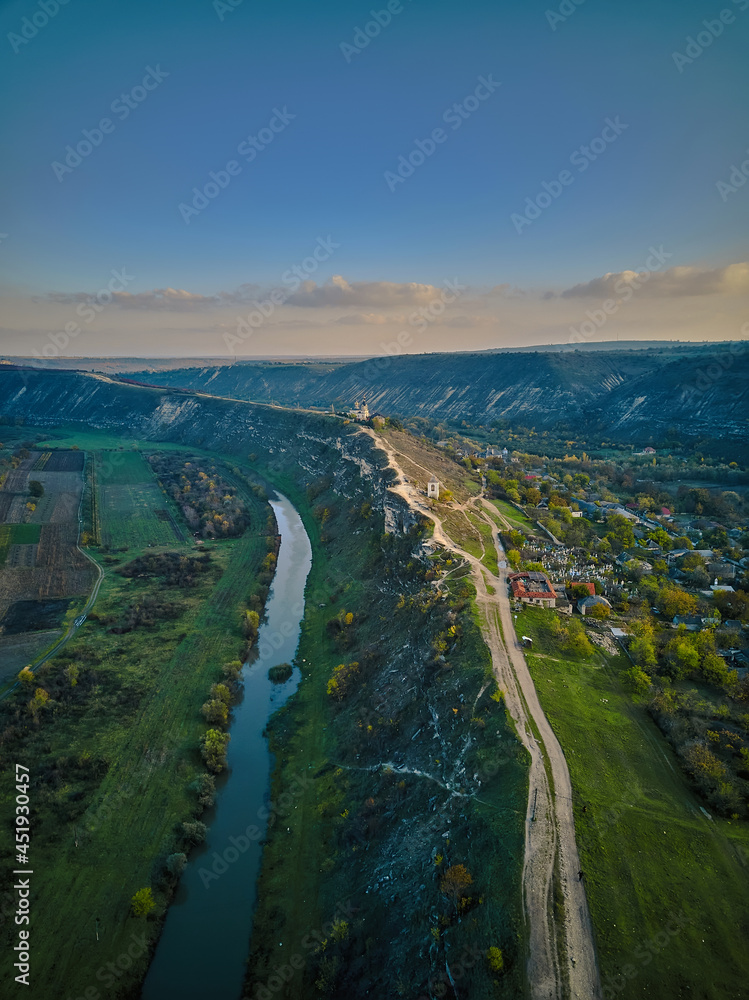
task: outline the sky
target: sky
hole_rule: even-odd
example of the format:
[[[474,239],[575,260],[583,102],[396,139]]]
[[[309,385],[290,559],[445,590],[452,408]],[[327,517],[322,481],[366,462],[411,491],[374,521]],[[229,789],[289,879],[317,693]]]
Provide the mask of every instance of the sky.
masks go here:
[[[0,168],[0,355],[93,356],[345,355],[466,350],[621,339],[728,340],[749,337],[749,59],[749,0],[606,3],[602,0],[425,1],[143,0],[116,3],[105,0],[0,0],[0,128],[4,152]]]

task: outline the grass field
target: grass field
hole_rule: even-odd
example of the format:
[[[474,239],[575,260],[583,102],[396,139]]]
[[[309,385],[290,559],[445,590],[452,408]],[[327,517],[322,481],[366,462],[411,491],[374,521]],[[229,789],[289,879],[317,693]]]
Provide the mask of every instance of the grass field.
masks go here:
[[[88,682],[87,697],[62,710],[44,715],[14,759],[33,767],[36,811],[31,851],[36,869],[44,874],[34,888],[34,934],[39,944],[29,996],[34,1000],[60,995],[75,997],[102,987],[96,971],[126,953],[136,934],[152,942],[160,924],[131,917],[129,901],[136,890],[152,883],[155,863],[176,848],[175,830],[195,813],[196,795],[188,786],[204,768],[196,748],[205,727],[199,710],[224,661],[236,659],[243,642],[239,627],[240,611],[268,551],[265,533],[248,532],[240,539],[205,546],[221,576],[203,576],[194,590],[168,590],[157,580],[128,579],[108,571],[93,614],[62,654],[40,670],[39,683],[65,683],[62,672],[67,663],[94,664],[96,683]],[[177,601],[181,608],[179,617],[121,635],[111,632],[110,623],[121,616],[124,607],[150,597]],[[267,505],[249,494],[255,524],[264,530]],[[148,955],[144,952],[127,972],[128,979],[144,975]],[[7,771],[2,782],[3,814],[9,809],[10,787]],[[0,957],[3,975],[10,980],[10,949],[4,948]],[[137,509],[122,509],[123,520],[138,522]],[[11,926],[5,924],[2,938],[10,937]],[[165,899],[155,892],[161,908]]]
[[[596,654],[588,660],[564,659],[543,635],[542,623],[552,612],[526,608],[518,618],[517,629],[534,638],[534,653],[527,658],[544,708],[566,754],[572,780],[577,834],[595,931],[605,997],[713,1000],[745,997],[749,969],[749,832],[746,825],[705,817],[671,750],[643,707],[635,704],[617,680],[624,659]]]
[[[156,511],[166,511],[174,518],[173,503],[162,492],[149,466],[138,451],[102,451],[96,453],[96,466],[95,471],[98,494],[97,510],[101,543],[112,548],[129,547],[138,549],[150,546],[173,546],[182,543],[184,532],[176,533],[171,519],[161,519]]]
[[[37,544],[39,541],[41,528],[41,524],[5,524],[0,526],[0,569],[4,566],[11,544]]]
[[[441,515],[444,526],[449,535],[459,546],[479,560],[484,556],[484,548],[480,531],[470,522],[462,511],[449,510]]]
[[[484,554],[481,561],[495,576],[498,572],[498,564],[496,547],[493,542],[491,527],[482,517],[468,511],[467,514],[469,520],[473,526],[480,534],[484,548]]]
[[[530,529],[537,530],[537,526],[524,514],[508,503],[502,500],[494,499],[490,501],[498,510],[501,514],[516,526]]]
[[[100,475],[104,483],[108,485],[129,485],[147,482],[153,482],[153,475],[151,469],[139,451],[130,450],[122,451],[102,450],[99,455],[100,461]]]

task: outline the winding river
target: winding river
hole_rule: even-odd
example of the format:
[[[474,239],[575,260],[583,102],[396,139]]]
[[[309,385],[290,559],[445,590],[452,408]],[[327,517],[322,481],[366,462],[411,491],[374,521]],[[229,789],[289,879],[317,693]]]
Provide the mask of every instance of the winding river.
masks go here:
[[[267,677],[269,667],[292,661],[296,653],[304,607],[304,588],[311,564],[311,545],[299,514],[285,496],[271,501],[281,538],[276,571],[259,634],[256,660],[243,668],[244,696],[233,710],[226,776],[217,783],[216,805],[201,817],[208,827],[206,843],[192,853],[166,917],[164,928],[143,986],[142,1000],[162,1000],[166,997],[178,997],[182,1000],[237,1000],[241,997],[261,860],[261,844],[273,805],[269,802],[271,757],[263,732],[271,715],[278,710],[296,689],[300,676],[298,668],[284,685],[272,684]]]

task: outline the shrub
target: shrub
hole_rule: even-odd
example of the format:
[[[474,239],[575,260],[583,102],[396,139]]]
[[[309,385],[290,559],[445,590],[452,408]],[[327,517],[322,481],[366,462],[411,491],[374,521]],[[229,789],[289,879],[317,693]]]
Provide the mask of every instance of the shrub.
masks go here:
[[[131,906],[132,912],[135,917],[145,917],[155,908],[156,904],[150,887],[139,889],[134,895],[131,900]]]

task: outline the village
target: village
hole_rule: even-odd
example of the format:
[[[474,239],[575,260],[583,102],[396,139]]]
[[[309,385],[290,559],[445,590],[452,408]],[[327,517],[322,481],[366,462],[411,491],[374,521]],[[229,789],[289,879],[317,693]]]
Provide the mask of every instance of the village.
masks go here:
[[[562,615],[584,618],[587,631],[602,645],[619,648],[637,668],[643,666],[629,648],[647,619],[666,645],[668,635],[710,633],[709,644],[724,665],[726,675],[741,683],[749,674],[749,532],[745,502],[736,493],[728,492],[733,508],[713,490],[695,488],[665,504],[666,494],[651,497],[652,480],[622,481],[625,486],[618,497],[612,480],[596,474],[601,466],[586,455],[559,460],[526,454],[503,446],[472,447],[463,439],[462,448],[443,438],[433,445],[480,489],[470,505],[477,509],[484,499],[495,505],[508,565],[509,594],[518,615],[526,605],[554,609]],[[419,487],[423,509],[463,510],[452,494],[452,475],[445,484],[433,473]],[[401,423],[378,413],[371,413],[365,397],[346,413],[349,419],[378,428]],[[630,452],[645,475],[660,461],[656,449],[648,446]],[[718,508],[720,499],[728,514],[723,520],[707,514],[711,504]],[[658,658],[657,641],[654,656],[644,657],[652,670]]]

